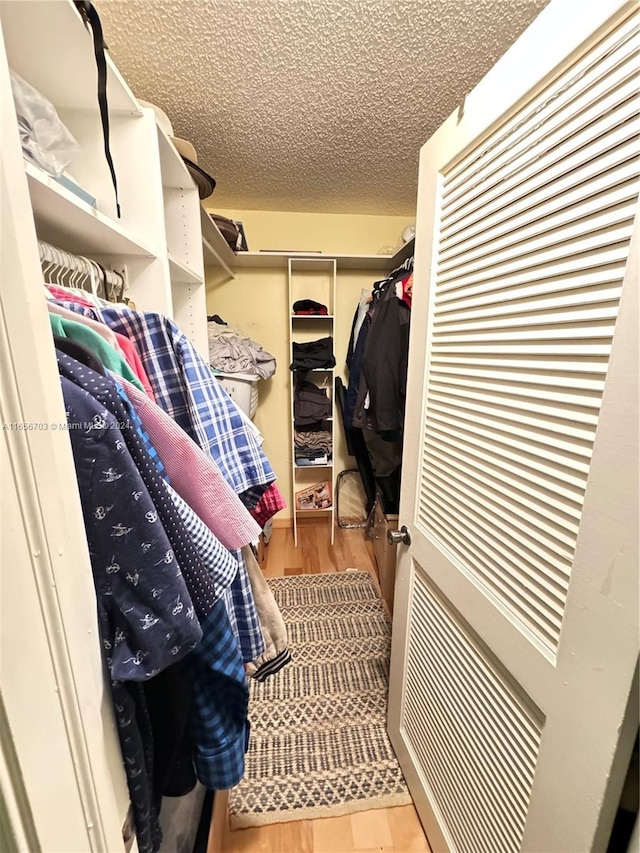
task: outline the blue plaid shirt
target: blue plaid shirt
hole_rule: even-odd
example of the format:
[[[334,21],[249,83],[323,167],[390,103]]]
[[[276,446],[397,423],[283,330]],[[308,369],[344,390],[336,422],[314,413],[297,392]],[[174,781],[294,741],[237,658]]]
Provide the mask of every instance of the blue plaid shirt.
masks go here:
[[[248,711],[249,691],[243,665],[223,602],[219,601],[213,612],[201,623],[204,635],[202,641],[185,660],[185,670],[193,686],[193,709],[190,721],[191,734],[194,745],[194,764],[198,779],[207,789],[220,790],[232,787],[240,781],[244,773],[244,757],[248,743],[249,730]]]
[[[250,491],[244,505],[254,506],[261,494],[276,477],[253,432],[246,425],[236,405],[212,374],[210,369],[183,332],[168,318],[156,313],[135,311],[119,305],[100,308],[88,308],[77,303],[56,300],[60,305],[103,322],[112,329],[125,335],[135,343],[140,353],[158,404],[216,461],[224,477],[238,495]]]
[[[248,664],[264,654],[265,644],[255,604],[247,567],[241,550],[231,551],[238,563],[238,570],[233,582],[223,595],[233,632],[239,645],[243,661]]]

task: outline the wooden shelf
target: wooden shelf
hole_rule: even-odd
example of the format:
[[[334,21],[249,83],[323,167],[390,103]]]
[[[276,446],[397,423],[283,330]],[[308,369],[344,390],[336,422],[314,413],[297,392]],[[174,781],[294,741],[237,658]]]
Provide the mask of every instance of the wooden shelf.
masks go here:
[[[171,253],[168,253],[168,258],[171,278],[172,282],[202,284],[204,279],[195,271],[185,264],[176,259]]]
[[[155,253],[148,245],[126,231],[119,222],[111,219],[29,162],[24,162],[37,232],[40,239],[76,254],[109,254],[154,257]]]

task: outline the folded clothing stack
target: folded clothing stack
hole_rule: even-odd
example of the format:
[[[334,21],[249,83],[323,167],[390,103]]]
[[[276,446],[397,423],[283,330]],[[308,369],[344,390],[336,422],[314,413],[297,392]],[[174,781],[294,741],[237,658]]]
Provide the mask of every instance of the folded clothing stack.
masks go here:
[[[328,315],[328,310],[326,306],[320,303],[310,299],[302,299],[293,303],[293,313],[296,315]]]
[[[332,436],[330,431],[323,429],[315,430],[295,430],[294,434],[295,456],[296,465],[300,465],[307,466],[325,464],[331,459],[332,453]]]
[[[331,402],[325,389],[317,386],[313,383],[306,380],[297,378],[294,393],[294,426],[296,430],[306,428],[321,429],[323,420],[331,416]]]
[[[336,363],[333,351],[333,338],[329,336],[314,341],[306,342],[293,342],[292,347],[292,355],[293,359],[289,369],[293,370],[306,371],[316,369],[329,369],[334,367]]]

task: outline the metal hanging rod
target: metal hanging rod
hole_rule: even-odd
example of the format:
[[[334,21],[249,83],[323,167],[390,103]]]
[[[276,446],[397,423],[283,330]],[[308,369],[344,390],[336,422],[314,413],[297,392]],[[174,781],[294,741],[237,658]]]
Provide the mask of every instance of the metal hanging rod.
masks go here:
[[[42,241],[38,241],[40,260],[43,271],[50,284],[55,284],[65,287],[74,287],[79,286],[96,294],[100,291],[104,297],[110,301],[117,301],[121,300],[127,287],[127,283],[125,275],[110,269],[106,269],[96,262],[84,256],[76,255]]]

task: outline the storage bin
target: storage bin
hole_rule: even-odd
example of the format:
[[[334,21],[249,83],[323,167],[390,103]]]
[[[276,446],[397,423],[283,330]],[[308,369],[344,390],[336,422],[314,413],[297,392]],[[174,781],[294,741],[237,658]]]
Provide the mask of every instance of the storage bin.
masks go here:
[[[256,375],[238,373],[232,374],[228,373],[216,372],[214,375],[239,407],[252,419],[257,409],[259,396],[258,391],[258,382],[260,377]]]

